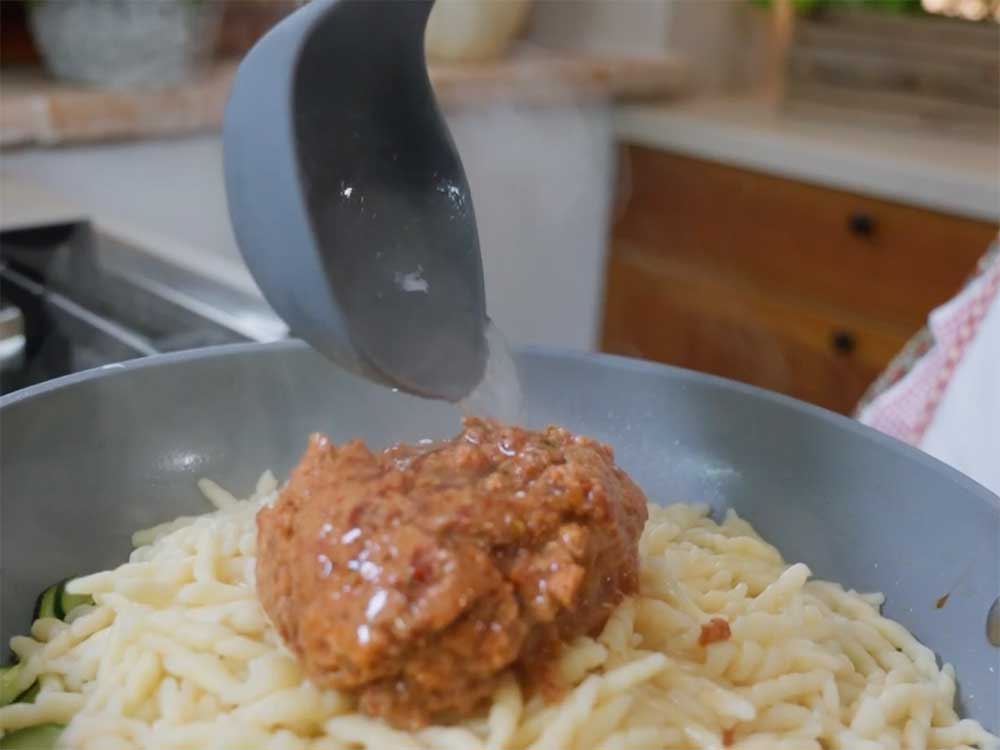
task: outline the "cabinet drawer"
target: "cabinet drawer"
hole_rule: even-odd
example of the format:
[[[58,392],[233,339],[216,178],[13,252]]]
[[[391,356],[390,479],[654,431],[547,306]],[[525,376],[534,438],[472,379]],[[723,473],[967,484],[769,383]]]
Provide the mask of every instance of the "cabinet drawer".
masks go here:
[[[614,236],[647,253],[732,277],[737,276],[769,293],[789,294],[879,320],[916,328],[924,323],[928,311],[953,296],[996,235],[997,225],[938,213],[640,147],[628,146],[624,151],[628,190],[624,211],[614,227]]]
[[[850,413],[866,388],[906,341],[910,331],[838,312],[765,295],[752,288],[723,282],[708,275],[692,273],[685,266],[619,246],[614,248],[607,275],[603,340],[604,350],[713,373],[768,388],[845,413]]]

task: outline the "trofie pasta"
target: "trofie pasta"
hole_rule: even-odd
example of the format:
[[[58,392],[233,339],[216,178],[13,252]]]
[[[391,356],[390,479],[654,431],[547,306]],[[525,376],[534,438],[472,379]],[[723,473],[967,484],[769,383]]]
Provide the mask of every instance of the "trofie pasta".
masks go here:
[[[279,640],[255,593],[256,511],[276,496],[277,481],[265,472],[251,498],[239,501],[210,481],[201,488],[217,510],[203,516],[184,518],[135,534],[131,560],[118,568],[77,579],[66,587],[71,594],[92,594],[94,603],[74,607],[63,620],[40,618],[10,645],[21,661],[13,691],[39,686],[34,702],[0,707],[0,732],[43,724],[67,725],[56,746],[88,750],[130,748],[182,750],[201,748],[299,750],[386,749],[679,750],[686,748],[760,750],[948,750],[1000,748],[1000,742],[973,720],[960,720],[954,710],[955,679],[951,666],[938,667],[933,653],[897,623],[878,614],[882,597],[846,591],[837,584],[812,580],[805,564],[789,564],[732,511],[717,524],[703,505],[651,506],[641,541],[641,593],[618,606],[598,638],[579,637],[563,650],[558,668],[570,688],[556,704],[524,695],[513,677],[501,682],[485,715],[457,724],[403,732],[356,712],[350,695],[314,687]]]

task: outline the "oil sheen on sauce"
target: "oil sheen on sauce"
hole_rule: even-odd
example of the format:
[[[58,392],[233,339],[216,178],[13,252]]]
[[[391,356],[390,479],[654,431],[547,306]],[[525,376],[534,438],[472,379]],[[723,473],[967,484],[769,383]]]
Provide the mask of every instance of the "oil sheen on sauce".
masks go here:
[[[508,424],[518,424],[522,422],[523,411],[522,392],[516,364],[508,344],[500,329],[490,320],[487,326],[486,334],[488,349],[488,358],[483,378],[479,385],[467,396],[458,403],[463,415],[489,417]]]

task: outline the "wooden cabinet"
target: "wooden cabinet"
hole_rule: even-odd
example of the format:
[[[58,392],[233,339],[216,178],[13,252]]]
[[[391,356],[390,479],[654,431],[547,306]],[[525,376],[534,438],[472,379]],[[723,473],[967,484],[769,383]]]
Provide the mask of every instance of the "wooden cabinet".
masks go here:
[[[783,392],[847,414],[870,383],[926,319],[928,311],[954,295],[997,233],[997,226],[630,145],[623,154],[628,193],[613,232],[604,303],[603,348],[607,351],[641,357],[722,375]]]

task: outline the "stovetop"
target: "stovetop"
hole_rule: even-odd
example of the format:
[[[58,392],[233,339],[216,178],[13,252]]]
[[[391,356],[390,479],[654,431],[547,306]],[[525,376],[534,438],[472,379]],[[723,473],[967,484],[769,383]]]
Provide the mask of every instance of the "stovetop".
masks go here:
[[[86,222],[0,232],[0,393],[6,394],[23,387],[82,370],[160,353],[230,343],[276,340],[287,336],[287,328],[262,300],[163,261],[98,230]]]

